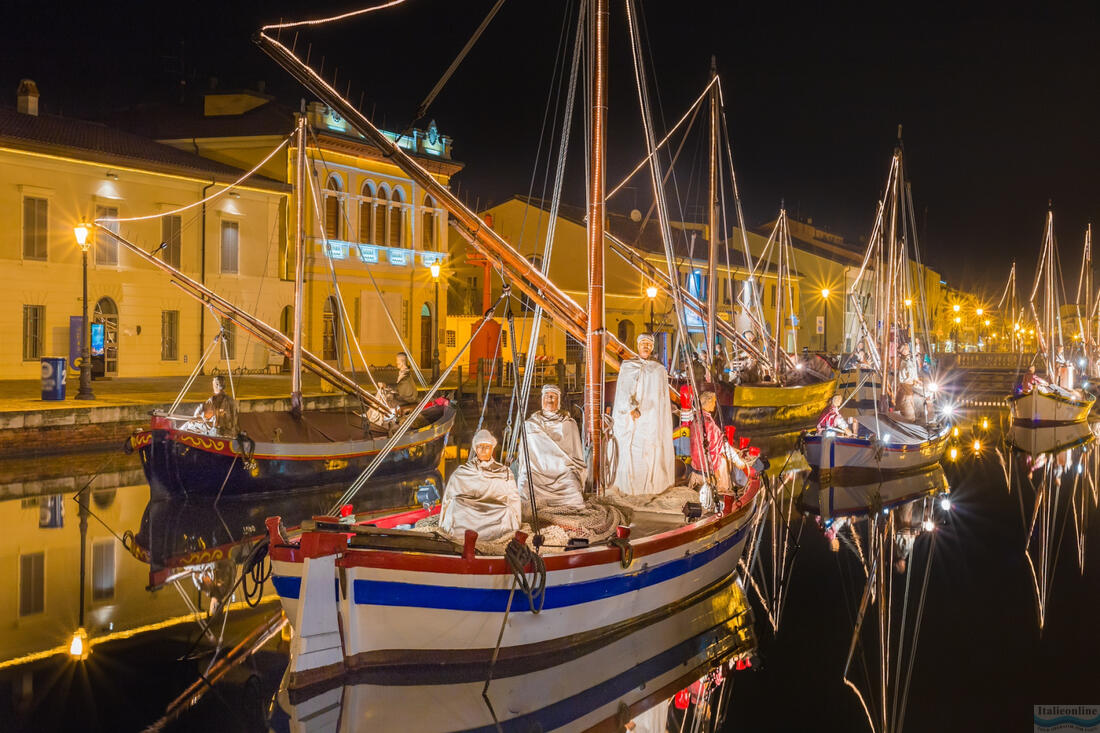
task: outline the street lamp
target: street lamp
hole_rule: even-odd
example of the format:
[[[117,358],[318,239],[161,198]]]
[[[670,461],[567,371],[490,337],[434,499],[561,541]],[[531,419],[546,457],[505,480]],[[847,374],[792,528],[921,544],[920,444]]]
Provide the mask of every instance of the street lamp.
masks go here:
[[[439,375],[439,352],[438,347],[439,337],[438,320],[439,298],[439,278],[441,271],[441,267],[437,260],[430,265],[430,270],[435,286],[432,332],[433,344],[432,373],[433,381],[437,380]]]
[[[822,342],[822,350],[823,352],[827,351],[827,328],[828,306],[828,299],[831,292],[829,288],[826,287],[821,289],[820,293],[823,300]]]
[[[96,399],[91,386],[90,339],[90,325],[88,317],[88,250],[90,246],[88,238],[91,228],[89,224],[81,223],[74,227],[74,234],[78,245],[82,251],[83,311],[81,342],[81,356],[79,389],[75,399],[82,400]]]

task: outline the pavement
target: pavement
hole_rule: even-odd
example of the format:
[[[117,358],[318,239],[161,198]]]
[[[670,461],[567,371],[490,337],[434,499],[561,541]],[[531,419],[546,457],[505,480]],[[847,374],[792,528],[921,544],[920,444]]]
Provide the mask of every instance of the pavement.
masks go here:
[[[65,400],[42,400],[40,380],[0,380],[0,412],[53,410],[140,405],[160,405],[174,402],[187,377],[174,376],[170,377],[132,377],[100,379],[92,381],[93,400],[75,400],[79,387],[79,378],[71,377],[67,380]],[[280,398],[290,395],[291,380],[289,374],[273,375],[242,375],[233,377],[235,392],[239,399]],[[211,376],[198,376],[185,397],[185,401],[198,402],[206,399],[212,393]],[[305,375],[302,387],[303,395],[319,395],[325,393],[317,376]]]

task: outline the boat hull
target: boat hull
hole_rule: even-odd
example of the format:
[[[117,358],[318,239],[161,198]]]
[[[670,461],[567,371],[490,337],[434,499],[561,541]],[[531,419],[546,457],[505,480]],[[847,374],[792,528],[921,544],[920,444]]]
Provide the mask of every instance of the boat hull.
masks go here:
[[[731,424],[736,425],[740,431],[751,433],[773,433],[794,431],[815,423],[826,408],[837,387],[837,377],[805,385],[782,386],[748,385],[738,385],[733,388],[732,401],[729,407]]]
[[[602,725],[620,727],[625,705],[632,717],[664,701],[728,658],[742,658],[754,650],[751,609],[740,585],[731,579],[712,595],[652,625],[566,663],[509,677],[494,677],[486,693],[504,730],[586,730]],[[287,725],[281,729],[299,733],[314,731],[404,730],[433,731],[496,730],[493,717],[482,696],[489,670],[487,666],[452,684],[363,682],[351,675],[346,685],[307,696],[283,689],[276,700]]]
[[[872,469],[892,472],[915,471],[926,468],[938,462],[943,457],[950,435],[950,428],[944,427],[929,440],[911,443],[874,441],[869,438],[859,438],[836,435],[829,431],[808,433],[803,439],[803,452],[809,465],[814,469],[835,472]]]
[[[1082,422],[1087,419],[1096,399],[1088,395],[1081,399],[1054,392],[1047,392],[1033,388],[1032,392],[1006,398],[1013,421],[1028,422],[1038,425]]]
[[[304,688],[353,672],[358,677],[400,678],[435,684],[458,681],[495,659],[494,678],[507,677],[565,663],[674,615],[719,593],[737,567],[756,509],[756,481],[751,492],[727,512],[632,542],[633,558],[624,566],[622,548],[604,545],[545,555],[546,589],[541,613],[532,613],[526,595],[512,592],[513,574],[503,557],[469,557],[342,547],[330,532],[318,538],[303,535],[300,547],[272,546],[273,582],[297,634],[291,648],[289,688]],[[307,557],[318,542],[329,543],[317,557]],[[341,578],[337,600],[332,597],[333,574]]]
[[[239,438],[204,435],[170,427],[166,420],[154,418],[154,428],[134,434],[129,441],[139,453],[144,471],[152,491],[170,495],[241,495],[266,492],[276,492],[351,483],[378,456],[386,442],[385,438],[336,442],[260,442],[242,447]],[[434,422],[422,428],[410,431],[385,458],[372,478],[372,484],[392,481],[394,477],[429,472],[438,468],[454,418],[454,410],[448,406]]]

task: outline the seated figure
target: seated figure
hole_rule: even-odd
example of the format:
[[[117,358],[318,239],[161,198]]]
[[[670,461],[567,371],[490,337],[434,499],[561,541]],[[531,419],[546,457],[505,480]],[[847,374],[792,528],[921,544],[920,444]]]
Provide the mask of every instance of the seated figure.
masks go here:
[[[460,539],[466,530],[476,530],[481,541],[496,541],[513,533],[520,527],[521,507],[518,490],[512,472],[492,456],[497,440],[489,431],[482,429],[474,437],[469,461],[454,470],[447,483],[441,505],[440,529]]]
[[[518,470],[518,482],[521,499],[527,503],[532,492],[537,506],[582,508],[585,504],[583,490],[586,473],[584,453],[578,426],[573,418],[561,409],[561,390],[557,385],[547,384],[542,389],[540,410],[534,412],[524,423],[525,434],[519,445]]]
[[[213,377],[212,382],[213,395],[197,407],[194,413],[194,419],[184,424],[181,429],[188,431],[214,435],[232,436],[238,433],[238,414],[236,402],[230,395],[225,392],[225,378],[219,375]]]
[[[832,398],[828,407],[819,419],[817,427],[818,431],[832,430],[841,435],[856,437],[858,433],[858,425],[855,419],[850,421],[840,413],[840,407],[843,401],[842,396],[836,393]]]

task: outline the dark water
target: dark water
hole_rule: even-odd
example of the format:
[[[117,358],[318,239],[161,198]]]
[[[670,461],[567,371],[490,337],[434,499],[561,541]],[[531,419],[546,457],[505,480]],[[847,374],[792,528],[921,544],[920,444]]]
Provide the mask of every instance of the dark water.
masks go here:
[[[131,531],[155,564],[170,564],[172,556],[208,550],[261,529],[269,512],[302,517],[327,509],[333,492],[317,492],[276,504],[255,499],[222,505],[220,512],[181,502],[150,504],[148,487],[126,482],[134,467],[109,456],[88,455],[66,473],[90,477],[105,462],[109,467],[87,493],[85,626],[93,637],[107,636],[82,663],[50,651],[66,644],[79,623],[80,509],[72,497],[86,480],[68,482],[31,464],[0,467],[10,495],[18,490],[16,473],[25,472],[19,485],[62,492],[1,500],[0,579],[9,590],[0,604],[0,717],[0,731],[141,730],[159,720],[172,700],[207,671],[214,647],[229,648],[277,608],[277,602],[231,609],[223,630],[220,620],[209,639],[200,632],[210,601],[194,580],[149,591],[151,565],[129,553],[113,535]],[[944,463],[954,502],[951,519],[939,527],[904,723],[906,731],[1027,730],[1035,704],[1096,704],[1100,699],[1100,633],[1094,620],[1100,605],[1100,540],[1094,526],[1085,528],[1085,570],[1079,570],[1073,523],[1052,544],[1061,549],[1051,567],[1044,628],[1040,633],[1031,573],[1024,552],[1033,497],[1030,489],[1009,493],[994,448],[996,438],[986,438],[979,458],[964,450],[958,461]],[[780,632],[773,634],[756,602],[760,666],[727,678],[728,710],[723,731],[869,730],[858,699],[840,680],[863,579],[855,555],[846,547],[834,553],[819,530],[808,524],[798,538]],[[196,706],[165,726],[169,730],[268,731],[269,713],[285,664],[285,645],[276,637],[265,649],[225,676]],[[912,562],[922,572],[930,544],[927,534],[916,541]],[[216,588],[226,575],[212,562],[206,582]],[[850,679],[866,692],[868,685],[861,668]],[[1097,480],[1093,462],[1088,464],[1081,480]],[[1100,524],[1095,504],[1087,503],[1091,524]],[[1091,455],[1095,448],[1078,448],[1073,456]],[[188,602],[202,607],[194,615]]]

